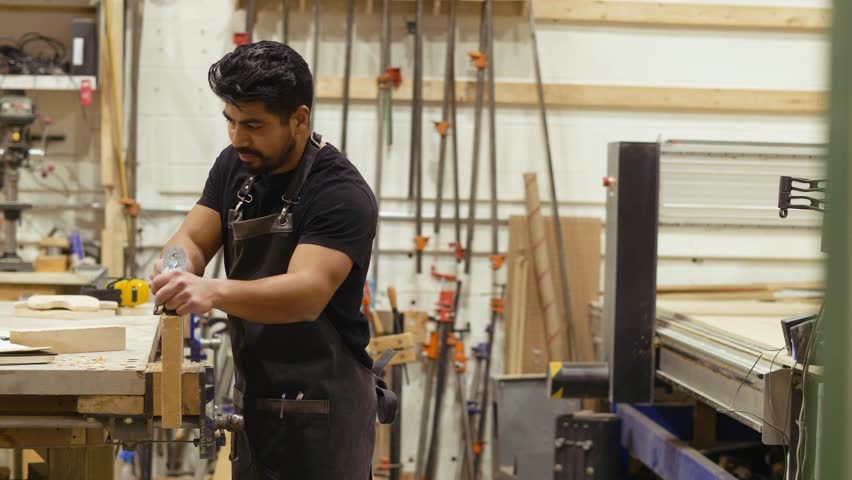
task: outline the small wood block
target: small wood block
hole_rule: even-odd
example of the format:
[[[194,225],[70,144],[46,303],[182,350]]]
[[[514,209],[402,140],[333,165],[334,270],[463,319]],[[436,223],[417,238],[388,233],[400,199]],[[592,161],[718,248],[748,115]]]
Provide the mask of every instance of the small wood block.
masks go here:
[[[397,350],[395,356],[388,362],[387,366],[399,365],[402,364],[413,363],[418,361],[417,354],[414,349]],[[378,360],[383,352],[376,353],[374,352],[369,352],[374,361]]]
[[[99,326],[97,327],[87,327],[64,329],[16,330],[10,331],[10,342],[20,345],[29,346],[36,346],[51,345],[50,351],[61,354],[113,351],[123,351],[126,347],[126,334],[124,326]]]
[[[68,261],[68,257],[65,255],[40,255],[35,259],[34,268],[36,272],[63,272],[67,271]]]
[[[162,387],[160,393],[161,406],[162,428],[179,428],[182,420],[181,401],[181,375],[183,359],[183,322],[181,316],[161,315],[160,320],[162,359]]]
[[[368,345],[368,350],[371,354],[378,353],[379,355],[385,350],[390,349],[401,350],[401,349],[413,347],[414,343],[412,334],[408,332],[407,333],[388,335],[371,339]]]
[[[153,304],[146,304],[132,307],[119,307],[117,310],[117,314],[120,316],[154,316],[153,314],[154,308]]]
[[[395,356],[388,362],[388,366],[398,365],[402,364],[413,363],[418,361],[418,356],[414,349],[405,349],[403,350],[398,350]],[[373,358],[378,359],[379,355]]]

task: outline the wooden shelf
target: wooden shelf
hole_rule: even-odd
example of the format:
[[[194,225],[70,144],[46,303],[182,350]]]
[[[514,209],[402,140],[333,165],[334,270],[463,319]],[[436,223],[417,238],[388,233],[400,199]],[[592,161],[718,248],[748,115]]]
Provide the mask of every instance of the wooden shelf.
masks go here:
[[[97,78],[93,76],[48,75],[0,75],[0,90],[70,90],[68,91],[80,90],[80,86],[83,80],[87,80],[91,81],[93,91],[97,86]]]
[[[756,90],[682,87],[658,87],[618,85],[544,84],[544,92],[548,107],[556,108],[608,109],[642,111],[669,111],[803,115],[823,114],[827,107],[827,94],[823,91]],[[538,100],[534,83],[497,81],[495,85],[495,100],[498,105],[535,106]],[[350,100],[374,102],[378,93],[375,78],[352,77],[350,85]],[[318,77],[316,97],[320,102],[342,98],[343,80],[338,77]],[[423,98],[426,103],[435,104],[442,101],[444,88],[441,80],[425,79],[423,83]],[[469,104],[474,102],[476,86],[475,82],[462,80],[456,83],[456,95],[458,104]],[[405,80],[393,93],[393,102],[411,102],[411,82]]]

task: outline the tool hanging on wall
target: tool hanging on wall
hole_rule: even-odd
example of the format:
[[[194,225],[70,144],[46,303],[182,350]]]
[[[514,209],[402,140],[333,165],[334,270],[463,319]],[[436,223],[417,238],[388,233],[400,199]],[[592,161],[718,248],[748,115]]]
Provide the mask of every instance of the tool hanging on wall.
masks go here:
[[[255,5],[255,0],[246,0],[246,7],[245,32],[247,43],[253,43],[253,33],[254,29],[256,12]]]
[[[354,22],[355,0],[347,0],[346,31],[345,52],[344,71],[342,109],[342,123],[341,146],[341,151],[345,154],[347,150],[348,116],[350,97],[351,63],[354,28]]]
[[[476,91],[474,109],[474,132],[473,136],[470,193],[468,204],[468,215],[466,226],[464,273],[469,274],[470,270],[475,226],[478,177],[482,122],[483,99],[484,93],[485,69],[489,68],[490,60],[487,55],[487,38],[489,26],[486,5],[483,2],[480,26],[480,51],[468,53],[477,71],[476,84]]]
[[[504,262],[506,256],[499,253],[499,240],[497,174],[496,116],[495,95],[495,87],[494,24],[493,0],[486,0],[485,5],[487,24],[488,88],[489,120],[489,161],[491,244],[491,254],[492,284],[496,286],[498,279],[498,273]],[[503,314],[503,292],[504,288],[500,288],[500,294],[491,298],[491,315],[489,324],[487,328],[487,338],[483,381],[477,407],[479,411],[475,444],[474,479],[479,479],[481,472],[481,462],[488,416],[490,383],[490,372],[494,332],[498,318]]]
[[[460,190],[459,167],[458,142],[458,127],[453,127],[451,139],[453,165],[453,203],[454,235],[455,241],[450,245],[454,250],[454,254],[457,265],[464,260],[464,248],[462,243],[461,232],[462,228],[460,214]],[[450,121],[451,125],[458,126],[456,111],[456,92],[454,86],[450,91]],[[450,80],[451,85],[455,85],[455,68],[453,63]],[[456,0],[451,0],[450,8],[455,10],[456,6]]]
[[[455,373],[456,381],[456,398],[460,415],[461,431],[461,443],[463,450],[462,470],[463,474],[463,478],[472,479],[475,477],[475,471],[474,460],[475,454],[473,450],[473,437],[472,430],[468,415],[468,402],[466,399],[464,391],[466,385],[465,380],[465,374],[467,366],[467,357],[465,353],[465,344],[461,332],[450,338],[450,343],[453,347],[454,354],[453,361],[453,369]]]
[[[139,86],[142,39],[142,34],[144,22],[144,2],[134,2],[132,6],[128,5],[127,12],[132,20],[128,22],[132,27],[130,54],[130,71],[127,120],[128,137],[125,157],[126,163],[128,191],[127,198],[122,201],[128,212],[128,227],[129,234],[127,247],[125,251],[125,275],[129,277],[136,277],[138,268],[137,262],[138,244],[140,233],[137,220],[139,211],[139,204],[137,200],[138,180],[137,165],[139,118]]]
[[[284,44],[288,44],[289,34],[289,27],[290,5],[290,0],[283,0],[282,7],[282,41]]]
[[[313,126],[314,114],[317,105],[316,96],[318,81],[319,50],[320,38],[320,0],[314,0],[313,21],[313,34],[312,57],[312,68],[314,99],[311,110],[311,120]]]
[[[556,194],[553,161],[550,145],[545,102],[536,32],[535,18],[533,11],[533,2],[528,2],[527,9],[534,70],[543,137],[548,169],[552,208],[552,216],[557,247],[562,296],[564,321],[567,329],[572,360],[577,360],[577,350],[576,339],[571,316],[571,298],[568,280],[566,255],[564,248],[563,235],[558,206],[558,198]]]
[[[455,46],[456,0],[448,0],[448,31],[446,53],[444,83],[444,93],[442,104],[441,121],[434,122],[436,131],[440,137],[436,192],[435,215],[433,224],[435,236],[439,235],[441,226],[444,185],[444,179],[447,151],[447,138],[449,130],[452,129],[452,136],[456,136],[456,124],[451,122],[450,102],[455,89],[454,80]]]
[[[390,111],[392,80],[387,72],[390,68],[391,42],[390,22],[391,18],[391,0],[383,0],[382,29],[380,55],[380,71],[377,81],[378,92],[377,99],[376,155],[376,168],[374,188],[378,211],[381,211],[382,185],[383,162],[385,154],[384,129],[386,118]],[[371,272],[373,280],[378,289],[379,253],[379,225],[377,224],[375,233]]]
[[[407,20],[405,24],[408,35],[413,38],[412,44],[412,48],[414,52],[414,76],[412,90],[412,99],[411,108],[412,118],[411,125],[412,131],[410,141],[409,175],[407,199],[414,200],[415,196],[415,175],[416,169],[415,158],[414,129],[416,128],[415,123],[417,116],[416,90],[417,86],[416,77],[418,69],[417,62],[417,48],[418,44],[417,40],[418,24],[416,20],[414,21]]]
[[[373,337],[377,337],[385,335],[386,332],[377,312],[371,308],[371,294],[369,284],[365,282],[363,290],[362,305],[362,310],[364,314],[370,322],[373,327]]]
[[[484,363],[484,371],[481,376],[477,394],[474,409],[477,415],[475,418],[477,423],[473,444],[474,462],[474,469],[475,473],[472,478],[476,480],[481,477],[481,466],[484,449],[488,416],[488,410],[490,406],[490,374],[495,330],[498,319],[503,316],[504,308],[505,285],[495,286],[499,293],[491,299],[491,318],[487,330],[487,341],[484,346],[484,352],[474,350],[474,354],[478,359],[481,355]]]
[[[495,65],[494,46],[494,23],[493,0],[486,0],[485,4],[487,21],[488,26],[487,31],[488,80],[489,137],[489,159],[490,205],[491,239],[492,259],[498,255],[499,243],[498,233],[499,229],[497,214],[498,204],[497,177],[496,115],[495,98],[495,76],[494,69]],[[497,268],[491,270],[496,274]]]
[[[416,274],[422,273],[422,255],[425,244],[422,229],[422,186],[423,182],[422,173],[422,110],[423,96],[422,92],[423,70],[423,0],[416,0],[415,47],[414,82],[412,100],[412,145],[411,150],[412,164],[415,168],[414,174],[415,186],[415,209],[416,247],[415,252]]]
[[[422,398],[424,399],[419,432],[415,468],[415,478],[422,480],[427,458],[427,444],[430,440],[430,424],[434,398],[433,394],[439,370],[439,356],[442,351],[440,346],[442,341],[445,345],[447,340],[443,336],[442,327],[450,320],[449,314],[454,304],[454,294],[453,290],[445,288],[445,284],[457,281],[457,276],[438,273],[434,265],[431,270],[432,277],[440,281],[441,287],[437,304],[437,317],[429,319],[437,320],[438,327],[430,333],[428,343],[424,344],[424,369],[426,373],[423,377],[425,384]]]
[[[437,368],[439,335],[439,331],[435,330],[430,333],[428,343],[423,345],[423,368],[425,373],[423,376],[424,381],[423,398],[418,438],[417,450],[415,460],[415,479],[423,479],[422,473],[424,466],[426,446],[428,440],[429,430],[429,420],[431,415],[432,401],[432,396],[435,380],[435,373]]]
[[[441,274],[433,271],[433,275],[444,283],[455,282],[455,290],[447,289],[441,291],[438,307],[438,356],[436,364],[434,397],[432,401],[434,402],[429,439],[429,444],[426,454],[426,458],[423,470],[425,480],[431,480],[435,478],[440,441],[440,430],[441,412],[446,384],[448,361],[449,363],[450,338],[455,328],[456,314],[462,286],[462,281],[455,275]]]

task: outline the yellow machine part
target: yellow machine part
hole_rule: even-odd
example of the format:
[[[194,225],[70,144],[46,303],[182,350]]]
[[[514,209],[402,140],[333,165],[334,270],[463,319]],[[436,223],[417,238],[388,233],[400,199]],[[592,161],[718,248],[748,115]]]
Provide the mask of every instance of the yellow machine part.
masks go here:
[[[150,297],[150,291],[148,283],[140,279],[123,279],[114,283],[113,288],[117,289],[121,291],[121,306],[130,307],[142,304],[147,303]]]

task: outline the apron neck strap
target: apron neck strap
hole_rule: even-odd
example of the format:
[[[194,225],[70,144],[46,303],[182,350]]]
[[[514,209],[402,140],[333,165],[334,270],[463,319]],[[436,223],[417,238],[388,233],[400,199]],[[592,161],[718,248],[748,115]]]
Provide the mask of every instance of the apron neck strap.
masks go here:
[[[299,202],[299,198],[305,181],[311,170],[320,149],[325,145],[320,134],[313,132],[293,176],[290,180],[282,198],[286,208]],[[251,193],[253,186],[262,176],[262,174],[256,174],[247,176],[237,193],[238,203],[234,210],[238,213],[243,205],[250,204],[253,200]]]
[[[306,146],[305,150],[292,178],[289,183],[284,195],[282,197],[282,201],[288,205],[293,205],[298,203],[302,188],[314,164],[319,151],[323,146],[321,135],[313,131]]]

